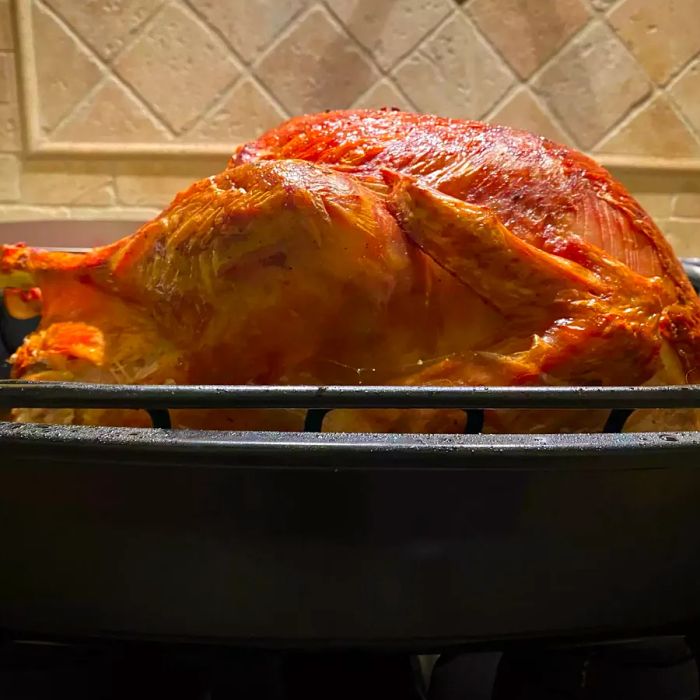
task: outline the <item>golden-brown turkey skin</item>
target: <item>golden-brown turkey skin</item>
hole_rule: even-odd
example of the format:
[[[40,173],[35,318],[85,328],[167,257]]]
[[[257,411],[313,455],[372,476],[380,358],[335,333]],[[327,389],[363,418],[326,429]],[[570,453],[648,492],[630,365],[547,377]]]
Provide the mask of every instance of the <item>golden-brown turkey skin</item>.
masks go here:
[[[530,133],[477,122],[388,110],[348,110],[302,116],[291,120],[236,150],[229,164],[271,159],[299,158],[332,166],[372,185],[382,182],[384,169],[406,174],[421,184],[470,203],[488,208],[509,231],[533,246],[591,268],[590,250],[598,248],[646,277],[660,276],[673,287],[661,323],[661,332],[683,357],[688,381],[700,382],[700,304],[670,245],[644,210],[610,174],[583,154]]]
[[[80,257],[5,246],[0,257],[0,275],[18,287],[40,286],[44,305],[41,329],[16,354],[13,371],[17,377],[131,383],[441,384],[445,385],[604,384],[680,383],[697,379],[700,322],[697,300],[676,258],[655,226],[623,188],[585,157],[534,136],[483,124],[392,112],[336,112],[293,120],[237,151],[226,171],[182,191],[162,214],[128,238]],[[458,412],[338,411],[328,415],[327,430],[461,431],[465,417]],[[550,431],[599,429],[606,415],[596,412],[510,412],[489,413],[488,430]],[[180,426],[298,429],[303,418],[299,412],[181,412],[174,419]],[[143,425],[139,413],[89,411],[54,413],[23,411],[15,419]],[[694,413],[640,414],[630,423],[634,429],[694,427]]]
[[[380,182],[382,169],[393,170],[417,179],[420,183],[467,202],[489,208],[508,229],[532,245],[579,262],[577,245],[570,249],[568,238],[573,233],[648,277],[664,272],[689,294],[693,292],[668,243],[638,203],[607,172],[583,154],[527,132],[476,122],[388,110],[356,110],[331,112],[298,117],[238,148],[229,163],[233,165],[264,159],[301,159],[330,166],[366,180]]]

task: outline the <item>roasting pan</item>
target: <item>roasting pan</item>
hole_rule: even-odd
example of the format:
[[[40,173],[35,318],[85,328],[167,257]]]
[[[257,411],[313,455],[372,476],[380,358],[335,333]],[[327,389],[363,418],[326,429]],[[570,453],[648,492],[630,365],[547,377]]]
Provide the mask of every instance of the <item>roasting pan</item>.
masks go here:
[[[100,637],[221,643],[269,648],[388,647],[427,652],[455,645],[500,645],[517,640],[608,640],[696,631],[700,619],[700,433],[618,433],[632,407],[700,406],[700,387],[625,388],[447,389],[365,387],[101,387],[74,385],[32,385],[7,381],[0,383],[0,410],[10,406],[115,406],[148,409],[156,428],[134,429],[0,424],[0,629],[16,637],[55,639]],[[319,432],[326,410],[338,407],[458,407],[467,411],[467,435],[339,435]],[[608,408],[611,415],[601,435],[480,435],[482,410],[497,407]],[[295,407],[308,409],[304,433],[175,431],[168,429],[170,407]],[[27,328],[6,328],[3,337],[20,336]]]

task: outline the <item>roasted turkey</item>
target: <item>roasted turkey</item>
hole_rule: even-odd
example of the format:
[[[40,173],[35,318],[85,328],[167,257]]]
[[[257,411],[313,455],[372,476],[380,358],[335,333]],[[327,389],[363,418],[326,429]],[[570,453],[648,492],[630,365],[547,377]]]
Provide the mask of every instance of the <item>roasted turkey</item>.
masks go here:
[[[694,383],[700,381],[700,304],[674,253],[652,220],[619,183],[585,155],[534,135],[498,126],[388,110],[332,112],[295,118],[236,150],[225,170],[182,191],[160,215],[125,239],[85,254],[47,252],[16,245],[1,248],[0,276],[9,309],[19,315],[40,296],[42,321],[12,358],[14,377],[25,379],[120,383],[484,385],[625,385]],[[329,413],[324,429],[451,432],[463,429],[464,414],[453,411],[345,411]],[[600,430],[606,415],[599,411],[492,411],[486,417],[486,431]],[[302,411],[176,411],[174,424],[191,427],[300,429]],[[14,411],[13,420],[94,424],[148,424],[139,411],[55,410]],[[697,428],[696,411],[639,411],[628,423],[630,430]]]

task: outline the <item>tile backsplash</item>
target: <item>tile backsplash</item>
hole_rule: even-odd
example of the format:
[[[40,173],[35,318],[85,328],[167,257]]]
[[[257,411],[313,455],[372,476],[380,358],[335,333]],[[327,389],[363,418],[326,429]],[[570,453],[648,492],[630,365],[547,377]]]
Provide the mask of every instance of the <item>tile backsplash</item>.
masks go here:
[[[234,145],[296,113],[354,106],[389,106],[503,123],[529,129],[594,154],[630,187],[657,220],[680,254],[700,253],[700,0],[331,0],[0,0],[0,220],[90,218],[139,220],[151,216],[185,183],[220,170]]]

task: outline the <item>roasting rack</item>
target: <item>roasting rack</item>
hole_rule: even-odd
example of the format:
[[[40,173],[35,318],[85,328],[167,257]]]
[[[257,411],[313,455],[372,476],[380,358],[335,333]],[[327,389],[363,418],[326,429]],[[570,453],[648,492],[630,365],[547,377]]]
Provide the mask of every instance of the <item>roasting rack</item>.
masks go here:
[[[635,409],[700,408],[700,387],[546,387],[530,388],[114,386],[0,381],[0,411],[12,407],[130,408],[148,411],[154,427],[137,429],[0,423],[0,627],[15,637],[164,639],[279,648],[377,647],[425,652],[463,645],[501,645],[522,640],[609,640],[697,630],[700,612],[700,432],[624,433],[625,418]],[[330,409],[389,408],[459,408],[468,414],[463,435],[338,434],[323,432],[323,419]],[[168,411],[183,408],[305,408],[304,433],[173,430]],[[503,409],[604,409],[610,412],[602,433],[547,435],[483,435],[484,410]]]

